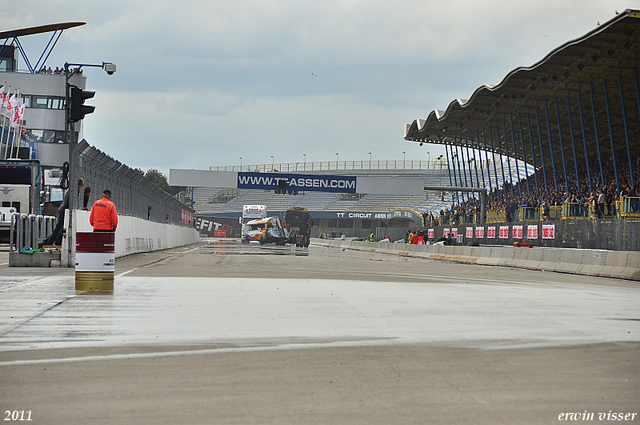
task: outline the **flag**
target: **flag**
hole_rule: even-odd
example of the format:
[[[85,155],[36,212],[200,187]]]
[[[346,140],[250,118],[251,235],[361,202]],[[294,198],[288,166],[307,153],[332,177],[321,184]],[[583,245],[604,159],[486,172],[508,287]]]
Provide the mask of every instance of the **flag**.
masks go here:
[[[17,106],[18,106],[18,99],[15,93],[6,101],[7,114],[9,117],[13,117],[14,111]]]
[[[9,100],[10,94],[9,92],[5,92],[4,89],[4,85],[2,91],[3,91],[2,96],[1,100],[0,98],[1,103],[0,108],[6,108]]]
[[[14,108],[13,118],[12,119],[11,126],[14,127],[19,127],[21,124],[23,119],[25,106],[25,103],[23,103],[18,107]]]

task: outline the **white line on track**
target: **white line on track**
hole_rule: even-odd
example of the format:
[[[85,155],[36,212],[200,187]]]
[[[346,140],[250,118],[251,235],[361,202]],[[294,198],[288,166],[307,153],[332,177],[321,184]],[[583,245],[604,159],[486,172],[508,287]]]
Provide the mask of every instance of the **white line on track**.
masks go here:
[[[322,343],[299,343],[281,344],[269,346],[262,345],[247,347],[220,348],[188,350],[152,352],[86,356],[59,358],[20,360],[16,360],[0,362],[0,367],[37,365],[59,363],[69,363],[99,361],[130,360],[140,359],[173,357],[203,355],[272,351],[277,351],[301,349],[308,349],[355,346],[359,347],[367,345],[381,345],[380,338],[368,341],[341,341]]]

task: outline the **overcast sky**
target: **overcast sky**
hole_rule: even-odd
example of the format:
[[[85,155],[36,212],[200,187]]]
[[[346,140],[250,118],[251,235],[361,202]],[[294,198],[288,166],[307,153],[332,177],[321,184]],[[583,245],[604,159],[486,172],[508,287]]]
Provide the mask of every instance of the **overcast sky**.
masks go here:
[[[156,168],[167,174],[170,168],[204,169],[214,165],[239,165],[258,164],[288,162],[328,160],[369,160],[402,160],[404,150],[407,159],[426,160],[445,152],[439,147],[403,141],[404,124],[426,116],[434,109],[445,109],[454,98],[468,98],[481,84],[497,84],[515,67],[532,65],[556,47],[582,35],[615,16],[615,10],[640,9],[640,0],[421,0],[352,0],[326,1],[290,0],[199,0],[183,2],[160,0],[0,0],[0,30],[7,30],[60,22],[81,21],[87,25],[65,31],[46,64],[54,68],[67,62],[99,64],[103,61],[116,63],[118,71],[111,77],[99,69],[87,68],[88,89],[95,90],[95,113],[86,117],[84,136],[90,144],[131,167]],[[21,38],[32,63],[36,63],[51,34]]]

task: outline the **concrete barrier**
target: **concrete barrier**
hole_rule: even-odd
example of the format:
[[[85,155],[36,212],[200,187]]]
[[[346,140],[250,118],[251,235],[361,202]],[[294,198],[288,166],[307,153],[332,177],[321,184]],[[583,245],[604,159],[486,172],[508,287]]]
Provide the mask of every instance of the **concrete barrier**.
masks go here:
[[[559,248],[545,248],[543,257],[541,262],[539,266],[540,270],[549,271],[555,271],[559,264],[562,259],[562,254],[563,250]]]
[[[576,273],[581,274],[595,276],[600,276],[605,265],[607,256],[610,251],[602,250],[587,250],[583,253],[582,264],[578,269]]]
[[[510,261],[513,257],[513,253],[509,252],[505,253],[504,247],[494,246],[486,248],[490,251],[486,261],[482,264],[494,266],[498,266],[498,265],[502,266],[506,265],[507,261]]]
[[[529,251],[531,251],[531,248],[514,247],[513,257],[510,266],[514,267],[525,268],[525,264],[528,262]]]
[[[477,259],[476,264],[485,265],[490,265],[491,261],[491,256],[492,252],[490,247],[476,247],[475,250],[477,253]]]
[[[633,251],[615,251],[607,255],[604,266],[598,276],[611,277],[622,277],[627,279],[640,280],[640,256],[638,252]]]
[[[527,258],[522,267],[527,269],[534,270],[540,270],[540,264],[542,263],[545,250],[544,248],[528,248],[527,251]]]
[[[576,274],[583,264],[584,250],[578,249],[564,249],[562,256],[562,261],[556,269],[556,271],[560,272]]]
[[[130,216],[118,216],[118,228],[115,234],[116,242],[116,257],[121,257],[132,254],[165,249],[180,246],[188,245],[199,241],[199,236],[196,229],[189,227],[172,225],[154,222]],[[92,232],[93,230],[89,223],[90,211],[74,210],[75,232]]]
[[[61,258],[61,252],[57,251],[51,252],[35,252],[31,254],[25,254],[18,251],[11,251],[9,254],[9,267],[46,267],[59,266]]]
[[[337,244],[333,241],[313,239],[312,243],[316,245],[390,254],[444,261],[494,266],[503,266],[575,274],[620,278],[640,281],[640,252],[628,251],[586,250],[567,248],[523,248],[504,246],[491,246],[471,247],[465,246],[397,245],[393,244],[351,241]]]

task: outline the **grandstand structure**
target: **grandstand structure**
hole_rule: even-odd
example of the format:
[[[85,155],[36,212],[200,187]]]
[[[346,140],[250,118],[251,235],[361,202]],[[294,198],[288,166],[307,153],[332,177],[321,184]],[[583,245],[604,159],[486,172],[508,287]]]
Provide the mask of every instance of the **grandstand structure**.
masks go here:
[[[498,85],[483,85],[476,89],[469,99],[454,99],[445,110],[434,110],[424,119],[417,119],[405,126],[404,139],[411,142],[446,145],[448,159],[472,149],[484,152],[484,158],[494,154],[512,158],[517,161],[532,164],[539,172],[526,188],[520,185],[516,188],[516,197],[526,194],[547,197],[552,195],[589,194],[603,187],[613,185],[618,194],[637,183],[640,151],[640,88],[637,69],[640,64],[640,11],[628,9],[620,13],[583,36],[570,41],[555,49],[534,65],[513,69]],[[496,169],[488,177],[499,178],[502,170]],[[508,193],[494,192],[498,198],[510,198]]]

